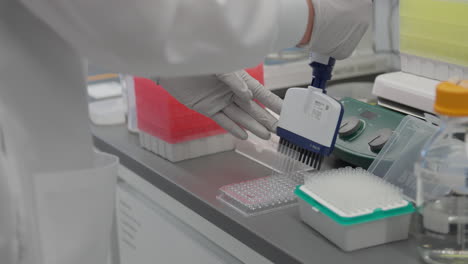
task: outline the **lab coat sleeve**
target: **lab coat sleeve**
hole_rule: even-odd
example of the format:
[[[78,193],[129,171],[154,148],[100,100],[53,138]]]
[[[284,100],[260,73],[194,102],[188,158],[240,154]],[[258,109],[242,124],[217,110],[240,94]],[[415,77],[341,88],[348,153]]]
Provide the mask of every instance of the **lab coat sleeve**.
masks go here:
[[[305,32],[308,19],[308,10],[306,0],[91,0],[21,0],[26,6],[69,42],[84,56],[91,62],[112,71],[127,73],[143,76],[169,76],[192,75],[227,72],[259,64],[268,53],[297,45]]]

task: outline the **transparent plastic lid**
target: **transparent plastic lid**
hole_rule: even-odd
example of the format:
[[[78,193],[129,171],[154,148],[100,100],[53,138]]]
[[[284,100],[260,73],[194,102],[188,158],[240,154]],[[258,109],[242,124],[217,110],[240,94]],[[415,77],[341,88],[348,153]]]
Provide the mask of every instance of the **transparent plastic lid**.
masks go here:
[[[416,177],[414,173],[414,167],[420,156],[420,153],[425,144],[432,136],[436,131],[438,127],[429,122],[410,116],[406,116],[401,122],[394,132],[392,136],[388,142],[380,152],[371,165],[368,170],[375,175],[381,177],[388,182],[402,189],[405,198],[411,201],[416,201]]]

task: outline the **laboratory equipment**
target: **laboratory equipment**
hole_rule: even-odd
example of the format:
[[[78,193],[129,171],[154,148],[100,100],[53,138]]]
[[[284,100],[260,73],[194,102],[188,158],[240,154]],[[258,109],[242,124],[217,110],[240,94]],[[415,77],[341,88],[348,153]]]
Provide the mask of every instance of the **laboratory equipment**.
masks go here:
[[[312,63],[310,64],[313,69],[313,79],[311,84],[308,89],[300,88],[292,88],[287,91],[277,129],[277,133],[280,138],[279,152],[286,154],[319,170],[324,156],[330,155],[334,148],[338,132],[339,125],[343,115],[343,106],[337,101],[327,95],[325,90],[327,81],[331,79],[331,75],[335,61],[333,58],[316,54],[312,54],[311,59]]]
[[[437,0],[406,0],[400,2],[400,49],[401,71],[381,75],[376,80],[373,93],[379,97],[379,101],[385,106],[402,110],[411,114],[420,115],[419,111],[432,113],[436,87],[440,81],[444,81],[454,77],[468,79],[468,24],[466,17],[468,10],[468,2],[456,0],[441,1]],[[408,106],[417,110],[407,109]]]
[[[261,139],[248,131],[248,140],[236,140],[236,145],[235,152],[248,158],[272,170],[273,173],[280,173],[305,170],[310,169],[309,166],[290,157],[282,154],[278,152],[278,145],[280,140],[278,136],[272,133],[270,140]]]
[[[313,173],[306,176],[304,185],[297,188],[295,192],[299,199],[299,207],[302,220],[345,251],[351,251],[408,238],[411,215],[414,211],[413,205],[402,197],[401,189],[360,168],[354,169],[349,167],[340,169]]]
[[[421,154],[420,159],[415,165],[415,173],[417,177],[417,197],[418,213],[416,218],[418,229],[417,237],[420,255],[426,262],[442,264],[451,263],[468,263],[468,103],[468,89],[453,83],[444,82],[438,85],[434,110],[441,116],[441,127],[425,146]]]
[[[294,190],[297,185],[303,184],[304,180],[304,172],[312,169],[309,166],[289,156],[278,152],[279,137],[273,134],[271,140],[263,140],[250,133],[248,140],[238,140],[236,143],[236,152],[272,170],[271,174],[262,178],[238,182],[222,186],[219,190],[218,199],[245,216],[253,216],[274,211],[283,208],[296,205],[297,201]]]
[[[266,176],[270,173],[268,169],[234,152],[228,152],[175,163],[168,162],[156,155],[152,155],[139,147],[136,135],[130,133],[122,126],[110,129],[103,127],[95,128],[99,148],[120,156],[123,164],[119,171],[118,198],[117,207],[119,240],[121,263],[152,263],[156,260],[165,263],[187,263],[178,258],[182,255],[190,262],[203,263],[238,263],[229,261],[209,262],[194,256],[198,253],[186,247],[184,242],[179,240],[179,233],[186,234],[193,239],[192,243],[199,246],[207,241],[219,246],[226,252],[240,259],[240,263],[307,263],[334,264],[338,263],[359,264],[390,264],[394,263],[421,264],[412,239],[351,253],[343,252],[300,220],[298,207],[291,207],[247,218],[215,198],[220,187],[235,182],[246,181]],[[329,158],[324,164],[322,170],[331,166],[336,167],[343,163]],[[124,185],[130,185],[132,190],[130,197],[120,195]],[[166,225],[155,219],[154,214],[163,219]],[[217,256],[218,250],[210,251],[211,256]],[[183,223],[192,230],[181,227],[178,223]],[[173,250],[175,244],[181,250]],[[168,254],[176,258],[165,258]],[[167,226],[176,226],[175,230]],[[109,131],[113,132],[109,138]]]
[[[188,108],[179,102],[160,86],[150,79],[139,77],[135,77],[135,86],[139,134],[141,146],[169,160],[174,162],[234,149],[234,138],[212,120]]]
[[[235,141],[233,136],[229,134],[215,122],[211,119],[195,111],[190,109],[178,101],[163,88],[152,80],[140,77],[135,77],[135,88],[137,111],[137,120],[141,146],[173,162],[189,159],[234,149],[235,145]],[[260,66],[246,70],[251,76],[263,83],[263,68],[261,64]]]
[[[218,198],[220,200],[245,216],[253,216],[296,205],[297,201],[294,191],[295,187],[304,183],[304,175],[300,172],[290,172],[292,173],[280,174],[274,174],[270,176],[248,181],[226,185],[220,188]]]
[[[381,150],[391,137],[394,130],[400,123],[404,116],[401,114],[378,106],[372,105],[350,98],[344,98],[340,101],[344,107],[344,113],[342,122],[338,132],[339,136],[337,139],[334,154],[337,157],[347,162],[356,166],[362,167],[367,169],[374,160]]]

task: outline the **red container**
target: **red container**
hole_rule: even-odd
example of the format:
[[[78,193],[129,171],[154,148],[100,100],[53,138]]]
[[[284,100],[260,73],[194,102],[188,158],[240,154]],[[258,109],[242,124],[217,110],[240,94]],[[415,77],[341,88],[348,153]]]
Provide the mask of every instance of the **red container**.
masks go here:
[[[264,85],[264,71],[263,64],[261,64],[256,67],[247,69],[245,71],[250,74],[253,78],[257,79],[260,83]]]
[[[150,79],[139,77],[135,77],[135,91],[138,126],[139,130],[172,144],[183,142],[226,133],[226,131],[209,118],[202,115],[188,108],[179,102],[160,86]],[[258,80],[263,84],[264,80],[263,73],[263,64],[245,71]]]

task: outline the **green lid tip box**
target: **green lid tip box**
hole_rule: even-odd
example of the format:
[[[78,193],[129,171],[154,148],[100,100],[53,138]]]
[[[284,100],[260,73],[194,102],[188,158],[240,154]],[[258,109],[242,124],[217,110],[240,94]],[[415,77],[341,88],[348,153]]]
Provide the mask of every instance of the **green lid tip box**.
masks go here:
[[[413,205],[402,198],[401,189],[362,169],[348,168],[339,169],[310,174],[306,179],[304,185],[297,187],[295,193],[298,197],[300,213],[302,220],[345,251],[350,251],[395,241],[407,239],[408,237],[411,215],[414,211]]]

